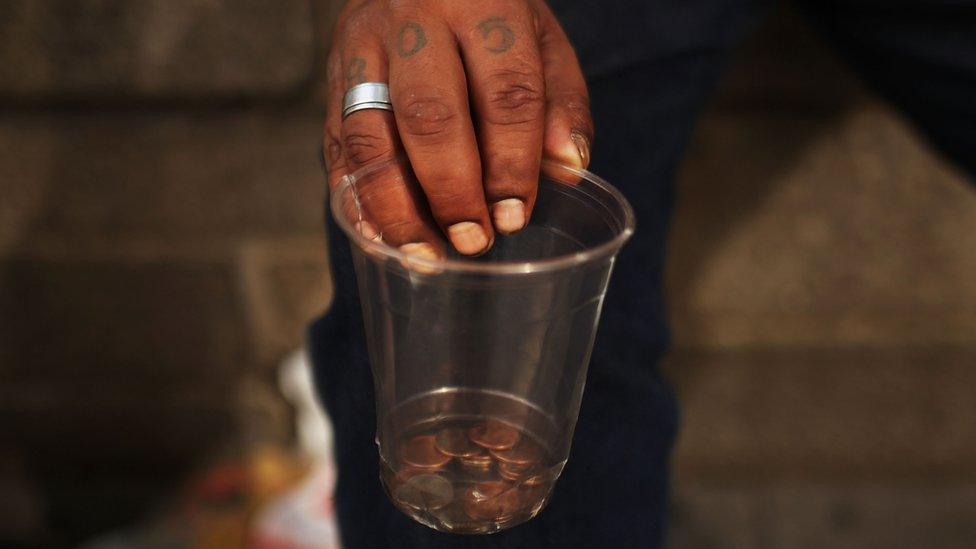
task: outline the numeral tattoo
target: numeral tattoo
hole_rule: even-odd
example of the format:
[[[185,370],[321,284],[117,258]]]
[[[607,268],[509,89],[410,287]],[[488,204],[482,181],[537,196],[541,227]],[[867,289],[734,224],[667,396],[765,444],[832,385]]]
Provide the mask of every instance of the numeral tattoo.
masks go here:
[[[397,53],[402,58],[409,58],[424,48],[427,42],[424,29],[417,23],[412,21],[404,24],[399,33],[397,44]]]
[[[515,35],[513,30],[509,27],[504,18],[495,16],[484,20],[477,25],[483,39],[489,40],[494,33],[499,35],[495,42],[486,45],[485,48],[489,51],[495,53],[502,53],[507,51],[515,44]]]
[[[366,79],[364,72],[367,65],[365,59],[360,57],[354,57],[349,60],[348,69],[346,73],[346,80],[349,85],[354,85],[364,83]]]

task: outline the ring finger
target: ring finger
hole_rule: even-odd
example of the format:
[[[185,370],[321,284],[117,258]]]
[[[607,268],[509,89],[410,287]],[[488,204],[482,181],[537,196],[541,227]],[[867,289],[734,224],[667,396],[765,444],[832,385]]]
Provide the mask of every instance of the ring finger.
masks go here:
[[[363,202],[367,221],[360,229],[366,237],[381,238],[388,244],[401,248],[405,252],[428,256],[443,256],[443,247],[437,231],[431,220],[421,191],[399,163],[392,163],[380,174],[374,175],[372,179],[383,182],[368,189],[371,198]],[[393,115],[389,110],[365,109],[350,113],[341,123],[342,148],[349,171],[353,171],[367,164],[391,159],[403,153]],[[379,40],[358,42],[348,41],[342,56],[343,77],[346,89],[365,82],[388,82],[388,65]]]

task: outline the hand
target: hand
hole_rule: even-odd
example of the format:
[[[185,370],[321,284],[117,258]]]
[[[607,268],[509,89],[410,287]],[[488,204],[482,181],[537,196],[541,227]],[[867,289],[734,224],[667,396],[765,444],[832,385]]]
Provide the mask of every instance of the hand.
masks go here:
[[[328,62],[328,92],[324,144],[330,187],[364,164],[406,153],[421,188],[413,188],[402,181],[383,189],[384,196],[369,213],[374,223],[360,227],[363,235],[379,238],[403,251],[429,257],[443,255],[441,230],[461,254],[475,255],[490,249],[496,232],[512,234],[525,226],[534,205],[541,156],[547,156],[577,167],[587,167],[593,134],[586,86],[571,44],[544,0],[350,0],[340,14]],[[360,110],[341,120],[342,97],[348,88],[361,82],[388,82],[394,111]]]

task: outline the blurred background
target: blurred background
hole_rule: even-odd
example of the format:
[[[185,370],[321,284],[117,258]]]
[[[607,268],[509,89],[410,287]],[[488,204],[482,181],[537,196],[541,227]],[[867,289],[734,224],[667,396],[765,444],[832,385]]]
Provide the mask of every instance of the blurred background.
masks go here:
[[[284,523],[290,535],[330,541],[328,429],[310,414],[301,352],[305,324],[328,305],[331,292],[321,223],[324,182],[316,154],[321,137],[323,57],[337,3],[329,0],[4,0],[0,13],[0,546],[274,546]],[[674,462],[672,547],[962,547],[976,536],[976,196],[964,178],[915,136],[906,122],[867,90],[788,6],[780,6],[740,48],[704,118],[683,168],[670,250],[669,293],[676,345],[665,367],[683,402],[683,427]]]

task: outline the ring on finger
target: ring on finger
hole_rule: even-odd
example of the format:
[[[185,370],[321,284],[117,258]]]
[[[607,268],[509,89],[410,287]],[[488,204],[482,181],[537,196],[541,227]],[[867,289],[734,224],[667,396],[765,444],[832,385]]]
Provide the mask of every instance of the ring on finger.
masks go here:
[[[388,84],[379,82],[366,82],[354,86],[345,92],[343,99],[342,119],[344,119],[354,112],[367,109],[376,109],[392,111],[392,104],[390,100],[389,89]]]

